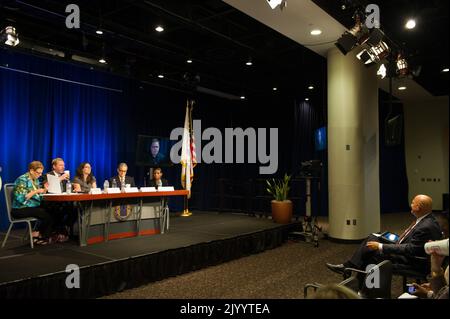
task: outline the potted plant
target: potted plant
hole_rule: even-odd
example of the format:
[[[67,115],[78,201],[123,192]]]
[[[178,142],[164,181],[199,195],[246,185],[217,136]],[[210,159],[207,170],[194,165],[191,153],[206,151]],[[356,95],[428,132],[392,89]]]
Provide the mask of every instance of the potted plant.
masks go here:
[[[289,184],[291,176],[285,174],[284,179],[274,179],[266,181],[267,185],[267,192],[271,194],[275,198],[271,202],[272,212],[272,216],[273,220],[277,223],[284,224],[290,223],[292,218],[292,214],[293,208],[292,201],[288,200]]]

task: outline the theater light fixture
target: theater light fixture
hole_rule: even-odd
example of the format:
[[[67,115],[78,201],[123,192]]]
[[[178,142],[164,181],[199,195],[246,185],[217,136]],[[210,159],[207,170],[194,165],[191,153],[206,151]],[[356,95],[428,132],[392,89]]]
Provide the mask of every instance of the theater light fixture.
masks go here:
[[[240,97],[241,100],[245,100],[247,98],[243,95],[241,96]]]
[[[389,52],[389,47],[384,41],[380,41],[378,45],[372,47],[371,52],[375,57],[378,61],[382,60],[388,56]]]
[[[101,29],[97,29],[99,30],[96,30],[96,34],[101,35],[103,35],[103,31]]]
[[[377,75],[381,76],[381,79],[384,79],[385,78],[387,74],[387,70],[384,64],[381,64],[377,72]]]
[[[249,59],[245,64],[248,66],[252,66],[253,64],[251,59]]]
[[[311,31],[310,34],[314,36],[317,36],[322,34],[322,31],[319,29],[315,29]]]
[[[312,86],[311,84],[308,88],[309,90],[313,90],[314,88],[313,84]]]
[[[99,63],[106,64],[107,63],[106,59],[102,57],[102,59],[101,57],[98,61]]]
[[[407,89],[407,87],[405,86],[400,86],[399,88],[398,86],[398,90],[402,91]]]
[[[271,90],[276,91],[278,90],[277,87],[272,87],[274,88]]]
[[[155,31],[159,32],[159,33],[164,31],[164,28],[160,25],[159,25],[155,27]]]
[[[305,98],[305,101],[309,101],[309,98]]]
[[[280,6],[280,10],[283,10],[287,5],[287,0],[266,0],[269,5],[273,10]]]
[[[7,27],[3,29],[0,33],[0,36],[1,42],[9,46],[16,46],[20,43],[18,35],[15,28],[11,26],[7,26]]]
[[[164,77],[164,75],[163,74],[159,74],[158,77],[158,78],[163,79]]]
[[[193,63],[193,60],[189,58],[189,59],[186,60],[186,63],[190,64]]]
[[[367,66],[369,66],[375,63],[376,59],[374,55],[369,51],[365,49],[359,53],[355,56],[360,60]]]
[[[444,73],[445,73],[449,72],[449,68],[445,68],[441,71]]]
[[[367,40],[368,30],[365,26],[361,21],[360,14],[355,12],[355,26],[351,29],[349,31],[345,31],[344,33],[338,40],[335,44],[340,51],[345,55],[358,45],[363,43]]]
[[[408,71],[408,64],[405,58],[400,54],[399,53],[397,59],[396,63],[397,67],[397,72],[398,74],[403,76],[407,75]]]

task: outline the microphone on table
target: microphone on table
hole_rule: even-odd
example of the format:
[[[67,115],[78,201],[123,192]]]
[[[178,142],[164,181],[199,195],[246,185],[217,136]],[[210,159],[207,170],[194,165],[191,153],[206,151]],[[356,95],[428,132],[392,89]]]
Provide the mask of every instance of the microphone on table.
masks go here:
[[[157,181],[156,188],[157,189],[162,186],[162,180],[161,179]]]

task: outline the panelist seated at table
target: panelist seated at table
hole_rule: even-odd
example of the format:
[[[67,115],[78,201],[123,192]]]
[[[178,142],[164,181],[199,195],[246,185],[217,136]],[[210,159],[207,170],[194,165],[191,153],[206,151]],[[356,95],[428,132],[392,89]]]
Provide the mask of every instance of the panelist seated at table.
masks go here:
[[[34,244],[43,245],[49,243],[49,239],[51,235],[53,224],[53,219],[45,208],[41,207],[41,203],[43,198],[43,194],[46,193],[46,189],[41,187],[39,178],[42,174],[44,167],[42,163],[38,161],[33,161],[28,166],[28,172],[17,178],[14,184],[13,193],[13,197],[11,215],[15,218],[24,218],[33,217],[38,219],[37,229],[32,234]]]
[[[73,180],[73,188],[75,192],[88,193],[91,189],[92,188],[97,188],[96,182],[96,178],[93,176],[91,166],[88,162],[82,162],[77,169],[76,175],[74,179]]]
[[[157,189],[160,187],[165,186],[169,186],[169,184],[167,180],[162,178],[163,174],[162,169],[160,168],[156,168],[153,170],[152,179],[148,182],[148,186],[150,187],[154,187]]]
[[[47,189],[48,187],[47,174],[59,177],[61,188],[61,192],[66,192],[66,186],[67,182],[70,178],[70,174],[69,171],[65,171],[65,163],[63,159],[61,158],[56,158],[52,160],[52,171],[48,172],[42,176],[43,182],[43,183]]]
[[[109,184],[111,188],[113,184],[114,179],[118,188],[126,187],[126,185],[130,185],[130,187],[136,187],[135,182],[133,177],[129,176],[127,176],[128,167],[126,163],[120,163],[117,169],[118,175],[114,176],[109,179]]]

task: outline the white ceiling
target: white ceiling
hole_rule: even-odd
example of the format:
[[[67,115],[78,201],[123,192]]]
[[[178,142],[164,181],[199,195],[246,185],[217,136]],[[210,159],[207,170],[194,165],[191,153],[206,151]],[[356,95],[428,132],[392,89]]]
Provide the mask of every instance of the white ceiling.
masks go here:
[[[272,10],[266,0],[222,0],[226,3],[293,40],[326,58],[328,50],[334,47],[334,44],[346,29],[346,28],[318,6],[310,0],[287,0],[287,7],[282,10],[278,8]],[[427,99],[433,99],[432,95],[415,81],[412,79],[394,79],[393,91],[393,95],[403,101],[408,100]],[[388,79],[379,80],[379,87],[389,93],[389,84]],[[309,33],[314,29],[321,29],[323,33],[319,36],[313,36]],[[396,90],[401,85],[407,86],[407,90],[403,91]]]
[[[288,0],[286,9],[285,7],[282,12],[279,7],[274,10],[271,9],[266,0],[223,0],[223,1],[275,30],[300,44],[325,57],[327,52],[346,29],[343,26],[310,0]],[[314,29],[321,29],[323,33],[319,36],[313,36],[309,33]]]

